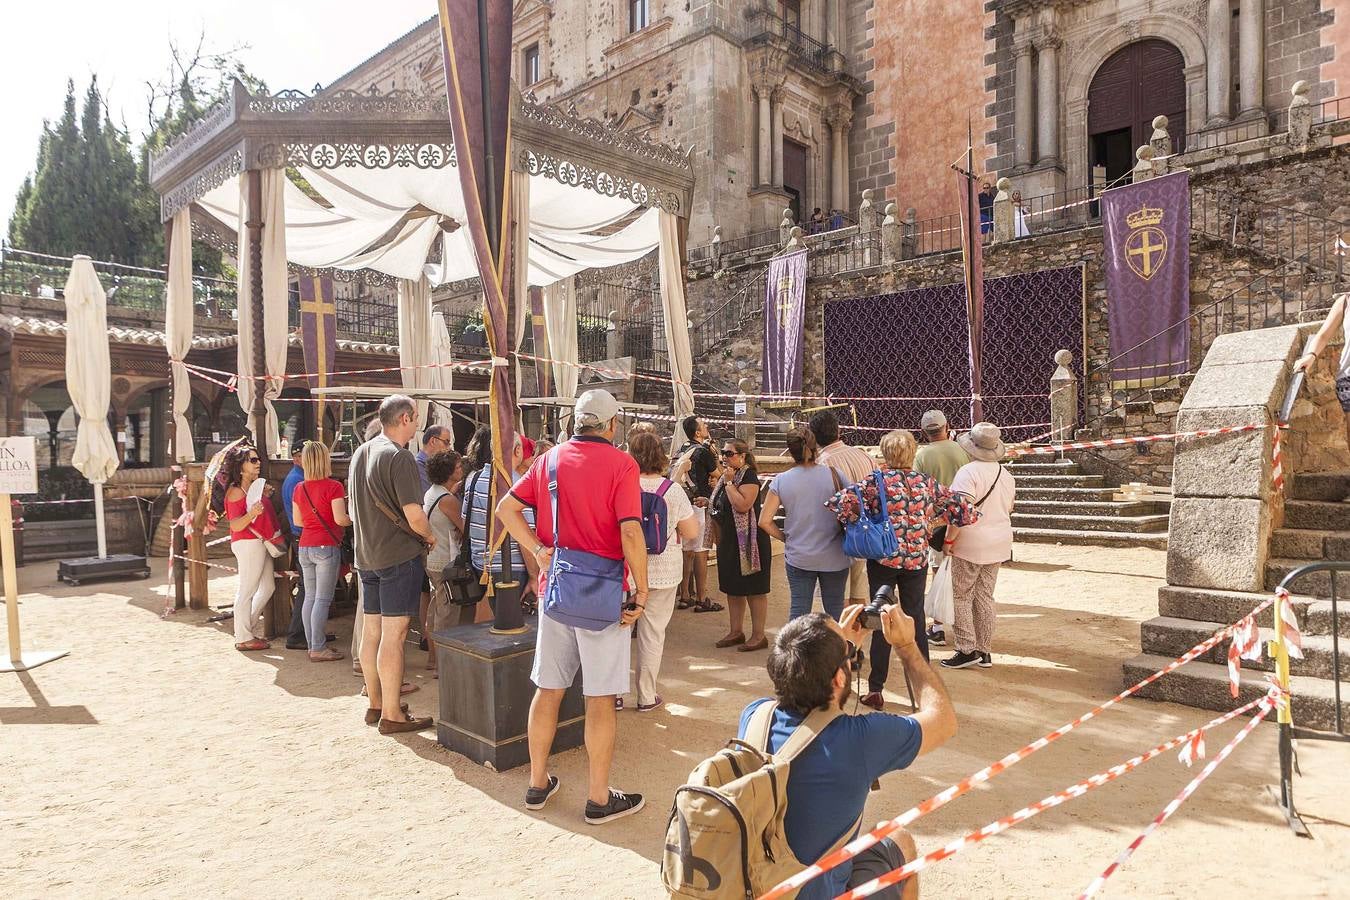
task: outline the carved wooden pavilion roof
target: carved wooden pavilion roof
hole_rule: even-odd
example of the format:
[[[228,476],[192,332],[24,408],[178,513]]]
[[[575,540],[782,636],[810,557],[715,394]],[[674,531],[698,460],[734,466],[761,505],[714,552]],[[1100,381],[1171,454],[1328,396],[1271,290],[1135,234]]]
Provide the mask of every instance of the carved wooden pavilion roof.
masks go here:
[[[189,131],[150,160],[150,183],[160,195],[163,221],[245,170],[297,165],[320,169],[356,166],[371,169],[406,167],[433,169],[457,164],[445,96],[402,91],[360,93],[346,90],[309,95],[296,91],[254,96],[237,80],[230,94],[209,110]],[[683,150],[623,132],[604,122],[577,115],[574,110],[541,105],[521,95],[513,86],[511,110],[512,167],[518,170],[687,217],[695,179],[690,156]]]

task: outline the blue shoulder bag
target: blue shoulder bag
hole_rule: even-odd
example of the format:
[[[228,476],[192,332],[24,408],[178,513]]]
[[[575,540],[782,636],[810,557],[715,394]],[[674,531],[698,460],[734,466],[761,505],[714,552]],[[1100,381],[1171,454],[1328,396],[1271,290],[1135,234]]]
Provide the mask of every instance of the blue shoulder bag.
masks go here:
[[[592,631],[600,631],[620,621],[624,596],[624,562],[581,550],[563,547],[558,528],[558,448],[549,451],[547,467],[554,549],[548,573],[543,608],[543,613],[559,623]]]
[[[870,477],[875,480],[878,490],[879,515],[874,519],[869,516],[865,502],[861,482],[848,489],[856,495],[859,509],[859,518],[854,522],[845,526],[843,549],[845,555],[855,559],[883,560],[899,554],[899,543],[889,519],[885,479],[881,471],[874,471]]]

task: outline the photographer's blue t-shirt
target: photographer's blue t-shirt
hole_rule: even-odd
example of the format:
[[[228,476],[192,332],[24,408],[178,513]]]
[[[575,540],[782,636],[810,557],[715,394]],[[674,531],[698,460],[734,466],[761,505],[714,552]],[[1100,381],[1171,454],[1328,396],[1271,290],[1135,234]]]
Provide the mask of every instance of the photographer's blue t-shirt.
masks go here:
[[[922,740],[922,728],[913,718],[882,713],[863,715],[842,715],[833,720],[809,747],[791,763],[787,785],[788,805],[785,821],[786,838],[792,851],[804,865],[819,859],[861,815],[872,782],[889,772],[907,768],[917,756]],[[805,885],[799,894],[799,900],[826,900],[844,892],[852,867],[847,861]],[[804,718],[781,708],[775,711],[770,731],[769,750],[775,753]],[[763,699],[751,703],[742,713],[738,735],[743,738],[755,708],[769,700]]]

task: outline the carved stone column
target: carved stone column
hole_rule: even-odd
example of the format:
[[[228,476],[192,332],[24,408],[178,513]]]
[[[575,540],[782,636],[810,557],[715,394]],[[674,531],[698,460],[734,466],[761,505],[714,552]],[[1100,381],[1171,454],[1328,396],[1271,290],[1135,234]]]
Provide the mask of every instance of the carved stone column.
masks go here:
[[[1015,64],[1014,137],[1014,163],[1017,170],[1029,169],[1033,161],[1033,137],[1035,109],[1035,87],[1033,81],[1033,57],[1031,43],[1024,43],[1014,48]]]
[[[1038,52],[1037,137],[1037,164],[1041,166],[1052,166],[1059,164],[1059,120],[1060,104],[1058,50],[1062,43],[1057,33],[1048,28],[1043,30],[1035,45]]]
[[[1264,27],[1264,0],[1241,0],[1239,12],[1239,98],[1241,108],[1240,119],[1264,117],[1264,52],[1265,48]]]
[[[1208,68],[1207,74],[1209,125],[1220,125],[1229,121],[1231,116],[1230,88],[1231,80],[1230,46],[1231,42],[1231,18],[1228,0],[1209,0],[1208,11],[1206,59]]]
[[[852,118],[852,109],[842,105],[835,105],[830,108],[827,114],[827,119],[832,135],[832,181],[830,205],[834,208],[845,212],[850,208],[848,187],[849,177],[848,152],[848,141]]]
[[[771,128],[770,87],[766,84],[760,83],[755,85],[754,89],[758,107],[758,156],[755,182],[758,187],[768,185],[772,179],[772,146],[770,142]]]
[[[772,186],[781,190],[783,184],[783,137],[784,125],[782,105],[783,97],[783,89],[781,85],[776,85],[770,93],[772,104],[771,120],[772,174]]]

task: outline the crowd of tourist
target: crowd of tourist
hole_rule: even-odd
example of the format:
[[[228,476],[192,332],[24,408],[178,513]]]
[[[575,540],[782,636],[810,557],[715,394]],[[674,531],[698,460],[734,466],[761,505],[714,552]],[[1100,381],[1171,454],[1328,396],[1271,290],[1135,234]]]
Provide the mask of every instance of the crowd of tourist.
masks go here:
[[[547,766],[564,694],[580,675],[590,764],[584,819],[598,825],[642,810],[644,797],[609,786],[618,713],[632,687],[638,713],[662,708],[660,676],[666,634],[678,610],[728,613],[727,633],[714,646],[746,653],[769,650],[767,667],[776,697],[747,706],[739,729],[775,753],[808,718],[813,725],[788,782],[787,841],[796,857],[809,862],[855,832],[869,784],[950,738],[956,723],[943,684],[929,664],[929,645],[955,644],[943,667],[993,666],[994,592],[1000,565],[1011,557],[1014,486],[998,427],[982,422],[953,440],[944,413],[932,409],[918,422],[923,445],[902,428],[883,435],[874,454],[844,442],[836,415],[822,410],[786,435],[787,469],[763,474],[751,447],[738,438],[713,443],[706,422],[692,416],[677,424],[679,449],[651,423],[631,423],[624,446],[615,445],[622,410],[612,395],[596,389],[577,399],[571,438],[556,446],[519,435],[509,456],[511,491],[494,506],[492,433],[481,426],[459,454],[451,431],[437,424],[421,431],[413,400],[400,394],[386,398],[343,483],[333,478],[328,447],[313,441],[297,445],[280,497],[300,576],[287,648],[304,649],[315,663],[345,658],[328,645],[327,618],[340,575],[353,564],[361,586],[352,664],[365,681],[366,723],[389,735],[425,729],[433,720],[412,715],[404,702],[404,648],[415,625],[423,636],[491,617],[488,599],[458,597],[456,580],[487,581],[509,567],[524,576],[523,606],[538,617],[529,726],[531,777],[524,805],[540,810],[561,787]],[[253,447],[233,447],[223,465],[224,511],[240,573],[234,616],[236,647],[243,652],[267,648],[260,615],[273,594],[274,566],[286,543]],[[801,894],[826,897],[913,857],[913,843],[903,833]],[[910,715],[842,716],[851,681],[870,660],[861,705],[883,711],[891,659],[898,653],[913,706]],[[790,610],[773,637],[768,609],[775,541],[781,544]],[[924,605],[931,575],[951,579],[953,621],[929,624]],[[708,554],[715,553],[720,604],[708,594]],[[592,573],[585,589],[555,574],[562,559],[568,572]],[[885,539],[849,543],[849,534],[870,531]],[[841,765],[844,756],[868,761],[864,766]],[[489,543],[505,529],[511,540]]]

